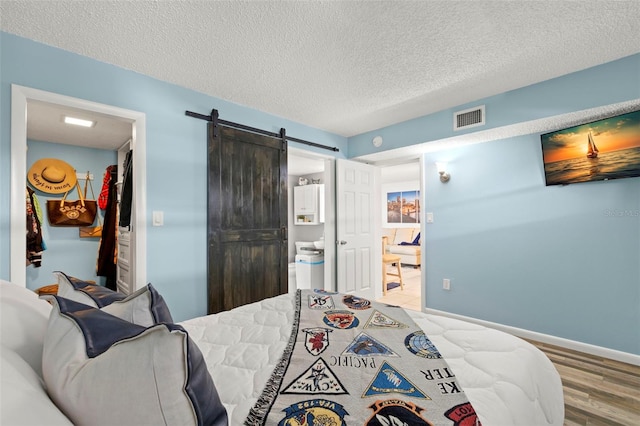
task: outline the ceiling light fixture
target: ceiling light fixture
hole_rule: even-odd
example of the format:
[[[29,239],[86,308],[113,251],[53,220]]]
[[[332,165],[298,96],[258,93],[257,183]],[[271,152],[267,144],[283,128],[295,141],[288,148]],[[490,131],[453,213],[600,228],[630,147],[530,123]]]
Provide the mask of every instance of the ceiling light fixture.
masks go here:
[[[378,147],[379,147],[382,145],[383,139],[381,136],[375,136],[372,140],[372,142],[373,146]]]
[[[85,127],[92,127],[96,124],[95,123],[94,121],[86,120],[68,116],[64,116],[64,122],[67,124],[75,125]]]

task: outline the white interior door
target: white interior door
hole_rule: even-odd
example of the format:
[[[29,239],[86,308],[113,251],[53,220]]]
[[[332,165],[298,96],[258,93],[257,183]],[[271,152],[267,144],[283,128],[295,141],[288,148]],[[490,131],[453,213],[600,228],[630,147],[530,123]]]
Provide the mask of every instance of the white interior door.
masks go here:
[[[379,222],[378,194],[379,170],[374,166],[352,161],[337,159],[336,164],[336,224],[337,288],[339,292],[356,294],[361,297],[375,300],[381,292],[377,283],[381,283],[381,271],[379,267],[381,260],[380,230],[375,226]]]

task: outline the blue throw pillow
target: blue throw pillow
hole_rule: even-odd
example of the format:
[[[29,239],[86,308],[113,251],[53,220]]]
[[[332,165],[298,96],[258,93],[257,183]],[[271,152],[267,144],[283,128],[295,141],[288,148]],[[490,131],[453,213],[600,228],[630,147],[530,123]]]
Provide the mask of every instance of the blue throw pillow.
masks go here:
[[[420,234],[419,232],[414,240],[413,239],[412,245],[419,245],[420,243]]]
[[[420,233],[418,233],[416,237],[413,241],[409,243],[410,242],[401,242],[400,245],[406,245],[404,246],[411,245],[420,245]]]

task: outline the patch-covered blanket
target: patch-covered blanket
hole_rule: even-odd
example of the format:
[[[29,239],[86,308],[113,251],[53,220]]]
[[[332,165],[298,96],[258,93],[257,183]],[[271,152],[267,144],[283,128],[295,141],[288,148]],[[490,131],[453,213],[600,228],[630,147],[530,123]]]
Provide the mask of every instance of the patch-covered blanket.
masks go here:
[[[476,426],[480,424],[473,408],[458,383],[453,373],[434,345],[403,309],[346,294],[330,293],[320,290],[298,290],[296,297],[296,312],[291,338],[281,360],[272,375],[260,398],[245,421],[245,425],[318,426],[365,425],[369,426],[436,425]]]

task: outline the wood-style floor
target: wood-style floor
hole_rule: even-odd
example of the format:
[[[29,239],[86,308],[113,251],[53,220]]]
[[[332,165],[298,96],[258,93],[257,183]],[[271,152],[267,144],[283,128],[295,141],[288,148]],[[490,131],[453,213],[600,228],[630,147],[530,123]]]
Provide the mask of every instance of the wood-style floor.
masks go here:
[[[564,389],[565,411],[565,426],[614,426],[618,425],[631,426],[640,426],[640,366],[632,365],[552,345],[528,340],[546,354],[554,364],[561,377]],[[387,295],[377,301],[398,305],[407,309],[420,310],[420,273],[412,268],[402,268],[404,283],[404,292],[397,288],[390,290]],[[396,278],[390,276],[389,280]]]
[[[565,426],[584,425],[615,425],[636,426],[640,425],[640,366],[632,365],[548,344],[530,341],[544,352],[554,364],[560,375],[563,383],[565,404]]]

